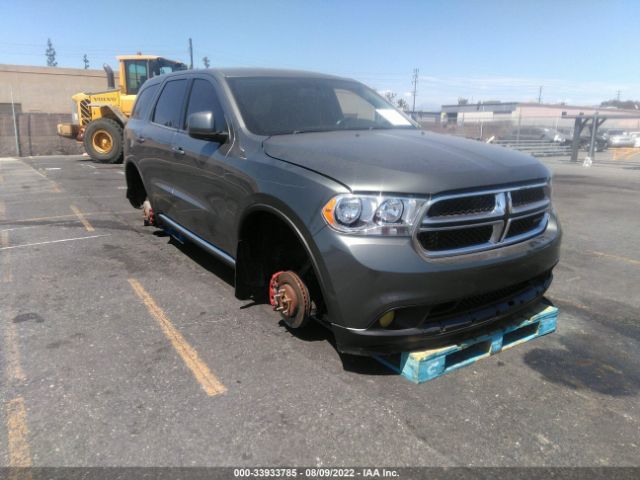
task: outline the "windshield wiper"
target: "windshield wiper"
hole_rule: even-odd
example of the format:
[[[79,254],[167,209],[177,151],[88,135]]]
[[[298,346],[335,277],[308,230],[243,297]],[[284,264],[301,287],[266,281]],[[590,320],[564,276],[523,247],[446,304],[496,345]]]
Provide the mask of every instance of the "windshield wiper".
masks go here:
[[[335,131],[337,129],[328,129],[324,128],[326,129],[305,129],[295,130],[291,132],[291,134],[310,133],[327,132],[331,131]]]

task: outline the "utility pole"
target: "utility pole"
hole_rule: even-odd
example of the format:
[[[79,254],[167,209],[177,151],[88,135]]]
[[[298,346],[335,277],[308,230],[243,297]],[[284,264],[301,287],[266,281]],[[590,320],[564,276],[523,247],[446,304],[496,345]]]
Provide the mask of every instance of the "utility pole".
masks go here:
[[[621,91],[619,90],[617,90],[617,101],[620,101],[620,97]]]
[[[540,86],[539,89],[538,103],[541,104],[542,102],[542,94],[543,86]]]
[[[193,47],[192,40],[193,39],[189,38],[189,46],[190,64],[190,69],[193,69]]]
[[[415,106],[417,90],[418,77],[419,73],[419,69],[417,68],[416,67],[413,71],[412,81],[413,87],[413,100],[412,113],[415,114]]]

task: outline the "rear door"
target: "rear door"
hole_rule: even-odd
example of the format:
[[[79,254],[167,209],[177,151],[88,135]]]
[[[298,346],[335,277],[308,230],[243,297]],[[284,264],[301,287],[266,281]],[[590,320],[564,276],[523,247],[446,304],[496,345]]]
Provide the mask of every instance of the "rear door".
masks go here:
[[[227,188],[225,156],[226,149],[221,148],[221,143],[209,140],[196,139],[189,136],[186,130],[189,114],[208,111],[214,112],[216,131],[228,131],[225,117],[212,79],[207,76],[196,76],[191,85],[184,120],[184,128],[177,132],[174,141],[175,149],[182,157],[180,164],[181,173],[179,177],[180,184],[174,195],[180,198],[180,217],[184,226],[209,242],[228,252],[231,229],[226,206]]]
[[[126,147],[125,152],[126,156],[132,160],[143,160],[147,155],[144,131],[147,127],[150,115],[160,84],[156,84],[146,87],[138,96],[131,116],[128,122],[125,131],[125,145]]]
[[[174,140],[176,133],[181,126],[184,110],[187,88],[189,82],[188,78],[179,78],[165,81],[153,111],[150,121],[143,131],[146,156],[141,166],[145,180],[147,188],[151,187],[153,194],[151,199],[154,210],[158,213],[164,213],[171,217],[176,217],[179,209],[173,192],[177,181],[176,175],[181,160],[174,150]]]

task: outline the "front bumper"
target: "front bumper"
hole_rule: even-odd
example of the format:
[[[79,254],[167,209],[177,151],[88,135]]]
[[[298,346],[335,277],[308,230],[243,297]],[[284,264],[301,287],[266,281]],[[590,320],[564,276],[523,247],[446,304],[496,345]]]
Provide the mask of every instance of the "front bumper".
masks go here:
[[[335,335],[338,350],[345,353],[364,354],[396,352],[442,345],[454,338],[486,328],[534,302],[543,295],[551,280],[551,271],[558,261],[561,232],[555,215],[551,215],[548,226],[544,233],[521,243],[472,254],[429,260],[423,259],[414,249],[409,238],[358,237],[341,235],[328,228],[323,229],[314,236],[322,259],[323,292],[329,315],[330,325]],[[460,308],[447,317],[430,315],[426,320],[413,320],[449,303],[467,302],[471,299],[482,299],[485,294],[492,301],[478,303],[466,310]],[[406,328],[402,323],[388,329],[381,328],[378,323],[379,317],[391,310],[401,313],[396,318],[414,317]]]

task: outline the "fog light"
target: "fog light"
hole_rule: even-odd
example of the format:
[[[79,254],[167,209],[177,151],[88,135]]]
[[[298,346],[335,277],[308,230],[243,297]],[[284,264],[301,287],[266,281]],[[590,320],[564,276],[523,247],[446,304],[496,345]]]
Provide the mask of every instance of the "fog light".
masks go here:
[[[379,323],[382,328],[386,328],[390,326],[393,321],[395,317],[395,313],[394,311],[390,311],[386,313],[379,319]]]

